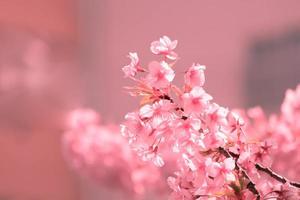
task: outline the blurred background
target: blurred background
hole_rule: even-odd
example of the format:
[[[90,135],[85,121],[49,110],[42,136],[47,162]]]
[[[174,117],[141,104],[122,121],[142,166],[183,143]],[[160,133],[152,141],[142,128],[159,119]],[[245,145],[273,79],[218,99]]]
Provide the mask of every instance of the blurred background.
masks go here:
[[[287,88],[295,88],[300,79],[300,2],[296,0],[276,1],[263,1],[255,0],[246,2],[237,0],[223,1],[205,1],[193,0],[189,1],[159,0],[146,1],[136,0],[127,1],[104,0],[0,0],[0,160],[0,200],[79,200],[106,199],[110,191],[99,187],[90,181],[80,178],[67,167],[61,152],[61,134],[64,128],[66,114],[73,109],[80,107],[91,107],[100,113],[104,121],[117,123],[122,121],[124,114],[135,107],[135,100],[124,93],[122,87],[131,83],[123,79],[121,67],[129,63],[126,53],[137,51],[144,65],[153,58],[149,50],[150,42],[166,35],[179,41],[177,51],[181,58],[176,67],[178,83],[181,83],[184,70],[194,62],[207,65],[206,75],[207,79],[206,88],[220,104],[230,107],[250,107],[259,104],[269,112],[277,112]]]

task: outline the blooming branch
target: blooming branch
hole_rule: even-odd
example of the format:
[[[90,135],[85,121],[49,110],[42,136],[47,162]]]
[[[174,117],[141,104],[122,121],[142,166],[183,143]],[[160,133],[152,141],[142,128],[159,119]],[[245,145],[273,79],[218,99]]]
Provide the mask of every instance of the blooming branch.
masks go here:
[[[237,199],[241,200],[264,199],[300,199],[299,191],[294,189],[298,184],[274,173],[270,168],[270,161],[273,145],[263,140],[253,140],[246,130],[248,129],[246,122],[237,112],[221,106],[214,102],[212,96],[204,90],[205,77],[204,72],[207,67],[194,63],[184,74],[184,84],[181,88],[176,86],[172,82],[175,76],[174,65],[178,57],[174,50],[178,42],[173,42],[165,36],[151,44],[151,51],[156,55],[162,55],[162,60],[149,62],[148,71],[144,70],[139,73],[132,73],[129,77],[138,85],[127,89],[131,95],[142,97],[140,108],[133,112],[129,113],[125,116],[125,121],[121,126],[122,135],[128,139],[131,147],[144,160],[151,161],[158,166],[169,165],[173,158],[177,161],[176,172],[167,181],[172,191],[171,199],[178,200],[222,199],[226,200]],[[168,63],[166,58],[170,59],[174,63]]]
[[[114,125],[103,125],[100,121],[99,115],[94,111],[90,109],[79,109],[72,112],[69,117],[69,128],[63,135],[63,152],[67,160],[72,168],[82,175],[90,178],[100,185],[108,186],[113,188],[117,188],[133,199],[144,199],[144,196],[150,194],[158,196],[166,195],[167,188],[164,184],[160,184],[163,177],[164,171],[156,167],[151,163],[146,163],[140,160],[132,151],[127,144],[127,141],[119,133],[118,127]]]

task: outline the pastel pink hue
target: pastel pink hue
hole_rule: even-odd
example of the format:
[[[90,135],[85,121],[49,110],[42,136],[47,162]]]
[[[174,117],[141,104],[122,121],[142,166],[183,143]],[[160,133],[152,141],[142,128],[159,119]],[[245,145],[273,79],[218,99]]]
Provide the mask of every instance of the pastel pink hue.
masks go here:
[[[125,77],[134,77],[139,69],[139,59],[137,53],[129,53],[129,56],[128,57],[130,58],[131,62],[130,64],[123,67],[122,69],[125,75]]]
[[[244,131],[248,128],[238,111],[230,110],[212,102],[213,98],[203,89],[204,79],[204,68],[193,65],[186,73],[183,87],[176,87],[170,80],[162,85],[153,84],[153,80],[146,77],[157,77],[156,70],[161,68],[158,63],[164,62],[166,66],[172,65],[174,67],[175,63],[167,64],[163,54],[162,61],[152,61],[155,70],[149,68],[149,72],[132,79],[138,86],[132,87],[126,87],[133,96],[142,96],[141,107],[125,116],[125,121],[121,126],[121,134],[127,138],[132,149],[145,161],[151,161],[158,167],[172,165],[170,157],[177,160],[177,169],[173,175],[166,180],[172,190],[171,199],[178,200],[199,200],[204,199],[215,200],[219,199],[226,200],[238,199],[242,200],[283,199],[289,200],[300,198],[300,183],[296,183],[276,174],[271,167],[272,155],[275,144],[262,138],[257,138],[253,141],[254,134],[250,131]],[[284,110],[290,117],[298,116],[293,112],[299,108],[297,101],[299,95],[289,90]],[[276,128],[283,134],[284,129]],[[287,144],[283,139],[282,144]]]
[[[148,76],[146,78],[150,85],[157,88],[164,88],[168,87],[173,80],[175,76],[175,74],[173,70],[169,65],[167,62],[163,61],[159,62],[153,61],[148,65],[149,72]]]
[[[265,157],[271,153],[272,162],[268,163],[277,171],[285,175],[294,180],[300,180],[300,169],[299,171],[300,159],[299,153],[300,147],[300,128],[299,123],[300,111],[299,107],[300,103],[300,86],[299,84],[295,90],[288,89],[287,91],[281,107],[281,113],[277,114],[272,114],[271,116],[267,117],[262,108],[258,107],[250,109],[246,112],[242,112],[247,123],[246,130],[253,139],[258,140],[265,139],[269,142],[263,144],[263,151],[257,151],[256,153],[260,158]]]
[[[120,135],[118,127],[111,125],[101,125],[99,121],[99,117],[97,113],[90,109],[80,109],[72,112],[69,118],[69,130],[66,131],[63,137],[63,145],[64,155],[72,167],[74,169],[82,175],[90,178],[97,182],[100,185],[108,187],[115,187],[120,189],[132,198],[143,199],[143,195],[156,194],[158,197],[166,194],[167,190],[162,181],[160,181],[162,177],[161,170],[157,168],[151,163],[145,163],[137,158],[136,154],[133,154],[127,143],[127,140]]]
[[[178,56],[173,50],[176,48],[177,44],[177,40],[171,41],[170,37],[164,36],[160,38],[159,41],[155,41],[151,43],[151,47],[150,48],[152,52],[153,53],[157,55],[163,55],[167,58],[171,60],[176,60]]]
[[[185,84],[191,87],[199,86],[201,87],[203,86],[205,82],[205,78],[204,71],[206,68],[205,66],[197,64],[193,64],[188,70],[185,74],[184,79],[185,77]]]
[[[281,111],[284,118],[287,123],[292,126],[296,126],[293,129],[300,134],[299,131],[300,133],[300,86],[299,84],[295,90],[290,90],[292,89],[287,90],[284,101],[281,107]]]
[[[208,94],[205,91],[202,87],[193,87],[193,88],[190,92],[183,94],[182,98],[183,100],[183,107],[188,114],[193,113],[198,113],[204,110],[207,106],[210,100],[212,100],[212,97]]]

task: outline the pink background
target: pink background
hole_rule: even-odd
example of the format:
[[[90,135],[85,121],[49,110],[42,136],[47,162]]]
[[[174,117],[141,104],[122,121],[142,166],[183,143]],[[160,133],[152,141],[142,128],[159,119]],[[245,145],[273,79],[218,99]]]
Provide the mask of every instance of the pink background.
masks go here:
[[[163,35],[167,35],[179,41],[178,52],[181,58],[176,69],[179,83],[184,70],[194,62],[198,62],[207,66],[207,89],[220,104],[232,107],[244,106],[243,83],[248,46],[257,38],[266,38],[275,36],[291,28],[299,27],[300,19],[300,2],[296,0],[280,1],[244,1],[232,0],[228,1],[206,0],[177,1],[171,0],[160,1],[156,0],[149,1],[133,0],[129,1],[103,0],[11,0],[9,1],[0,1],[0,33],[8,31],[17,36],[11,38],[12,42],[22,35],[29,33],[30,37],[24,37],[25,41],[37,38],[43,40],[50,48],[51,65],[47,65],[47,74],[51,77],[44,90],[32,94],[30,87],[23,97],[11,96],[11,92],[2,92],[0,103],[0,131],[0,197],[16,200],[33,199],[57,200],[96,199],[106,199],[103,194],[104,189],[99,189],[91,183],[81,180],[69,170],[61,155],[60,136],[63,129],[63,119],[67,111],[82,105],[97,109],[106,121],[121,121],[124,114],[134,108],[134,100],[122,92],[122,87],[130,83],[122,78],[121,67],[129,62],[125,55],[130,51],[137,51],[145,65],[153,58],[149,51],[149,43]],[[5,46],[13,52],[21,47],[17,45]],[[0,60],[1,66],[8,71],[7,64]],[[0,39],[4,41],[2,33]]]

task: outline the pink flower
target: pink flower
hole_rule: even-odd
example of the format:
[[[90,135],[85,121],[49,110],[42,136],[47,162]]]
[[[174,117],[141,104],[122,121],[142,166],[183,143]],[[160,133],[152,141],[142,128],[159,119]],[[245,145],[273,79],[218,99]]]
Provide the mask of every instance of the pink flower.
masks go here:
[[[190,117],[190,118],[187,119],[183,121],[176,122],[176,130],[174,131],[178,132],[178,135],[187,135],[188,137],[189,138],[192,133],[197,134],[201,127],[201,120],[199,119]],[[181,136],[177,136],[179,137]]]
[[[199,86],[202,87],[204,85],[205,81],[205,76],[204,71],[206,67],[202,65],[197,64],[193,64],[188,70],[185,74],[184,79],[185,77],[185,84],[191,87]]]
[[[208,199],[212,200],[221,199],[227,200],[232,199],[258,199],[258,192],[261,198],[269,199],[279,191],[274,184],[279,179],[270,171],[264,167],[276,167],[279,173],[289,167],[295,172],[288,171],[287,176],[298,177],[297,168],[300,159],[297,153],[300,145],[300,94],[300,86],[294,91],[288,91],[282,110],[282,114],[278,116],[275,115],[268,120],[260,109],[253,110],[247,114],[251,115],[248,120],[246,112],[231,110],[225,108],[212,101],[212,97],[202,88],[205,82],[204,71],[205,67],[194,63],[187,71],[184,76],[185,81],[183,87],[173,86],[174,72],[166,60],[162,62],[153,61],[149,66],[149,74],[145,77],[132,79],[137,83],[134,95],[142,97],[141,106],[137,111],[126,116],[126,121],[123,126],[122,131],[130,142],[132,148],[143,160],[150,161],[157,166],[173,166],[177,167],[173,177],[168,178],[168,183],[172,191],[171,200],[193,200]],[[170,38],[164,37],[158,41],[152,42],[151,51],[156,54],[163,54],[165,58],[176,59],[173,55],[177,41],[171,42]],[[286,165],[272,165],[271,156],[275,161],[286,158]],[[288,198],[289,192],[281,194],[282,199]],[[272,142],[263,142],[266,138]],[[273,147],[279,147],[276,153]],[[292,160],[285,156],[293,156]],[[277,183],[280,187],[283,183]]]
[[[141,161],[128,145],[128,141],[120,135],[118,127],[113,125],[102,125],[96,119],[100,118],[97,113],[90,109],[78,109],[71,113],[70,118],[71,123],[75,120],[75,126],[71,126],[63,135],[62,141],[63,143],[63,152],[66,159],[72,168],[81,175],[91,178],[100,186],[104,185],[107,187],[118,187],[131,197],[128,199],[142,199],[148,192],[155,193],[167,192],[166,187],[168,187],[161,182],[162,175],[162,171],[158,168],[148,163]],[[162,161],[157,156],[156,161],[158,165],[162,165]],[[133,120],[137,120],[134,116],[130,116]],[[139,198],[134,198],[135,196]]]
[[[131,63],[130,64],[123,67],[122,69],[125,75],[125,77],[134,77],[138,71],[139,69],[139,59],[137,53],[129,53],[129,56],[127,56],[131,59]]]
[[[212,132],[210,133],[205,136],[204,141],[205,145],[209,148],[216,148],[222,146],[224,146],[225,142],[227,142],[228,139],[227,138],[228,136],[222,132],[217,130],[218,131]]]
[[[220,175],[224,176],[227,181],[234,181],[235,178],[233,173],[231,172],[234,170],[235,166],[235,161],[231,158],[227,158],[222,162],[224,163],[214,162],[211,158],[207,158],[205,162],[206,168],[206,172],[209,177],[217,178],[221,178]]]
[[[214,162],[211,158],[207,158],[205,162],[205,166],[206,166],[205,170],[208,176],[213,177],[213,178],[217,176],[217,174],[218,176],[221,168],[221,164],[217,162]]]
[[[141,107],[139,111],[139,116],[140,114],[141,119],[147,119],[152,118],[152,126],[155,127],[159,126],[162,122],[166,121],[174,117],[174,114],[172,113],[172,109],[174,109],[174,104],[167,100],[161,100],[157,102],[156,102],[152,105],[147,104]]]
[[[160,167],[164,165],[164,161],[160,154],[159,146],[164,139],[165,135],[167,135],[171,131],[168,125],[168,121],[164,121],[168,118],[161,117],[160,114],[167,114],[167,111],[162,110],[159,106],[164,105],[162,100],[162,102],[157,102],[157,105],[155,106],[146,105],[141,108],[139,112],[135,112],[127,114],[125,118],[126,120],[121,126],[121,134],[128,138],[131,147],[141,156],[142,160],[147,161],[152,161],[155,165]],[[138,140],[140,142],[135,142]]]
[[[175,60],[177,59],[177,55],[173,50],[176,48],[177,44],[177,40],[171,41],[169,37],[165,36],[163,36],[163,37],[158,40],[160,41],[155,41],[151,43],[151,47],[150,48],[153,53],[157,55],[164,55],[171,60]]]
[[[231,130],[228,131],[233,132],[237,130],[240,130],[243,125],[244,125],[244,121],[237,113],[233,112],[229,112],[227,116],[228,124],[228,125]]]
[[[183,154],[182,157],[186,165],[190,170],[195,171],[198,169],[196,165],[192,160],[193,159],[191,159],[186,155],[188,154]]]
[[[160,62],[154,61],[149,64],[149,73],[146,79],[149,83],[152,86],[156,88],[164,88],[168,87],[173,80],[175,76],[175,74],[172,68],[164,61]]]
[[[285,97],[285,98],[281,107],[281,111],[284,118],[288,123],[293,124],[294,124],[295,128],[300,132],[300,85],[298,85],[296,89],[297,90],[290,90],[292,89],[287,90]]]
[[[228,172],[232,171],[235,167],[235,161],[231,158],[226,158],[224,161],[224,169],[227,173]]]
[[[206,115],[206,118],[208,126],[212,129],[218,129],[220,125],[222,126],[226,125],[227,121],[226,116],[227,118],[228,111],[229,110],[225,108],[220,106],[215,103],[214,103],[209,106],[208,107]]]
[[[148,135],[147,134],[151,133],[152,129],[150,125],[142,121],[137,113],[133,112],[132,113],[128,113],[125,117],[125,121],[126,120],[121,126],[121,134],[126,137],[128,138],[130,143],[136,139],[136,137],[137,133],[144,134]]]
[[[206,93],[202,87],[194,87],[191,91],[190,93],[186,93],[182,96],[184,108],[185,112],[189,114],[192,113],[199,113],[204,110],[203,109],[207,107],[209,101],[213,99],[212,98],[209,94]]]
[[[167,180],[167,182],[169,186],[173,191],[178,192],[180,191],[179,181],[175,178],[173,177],[168,177]]]

